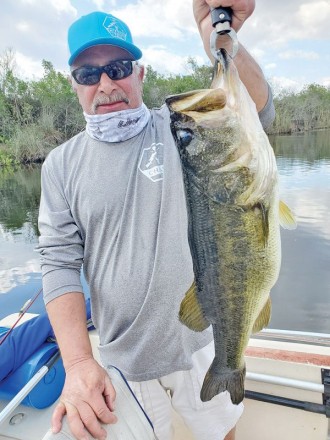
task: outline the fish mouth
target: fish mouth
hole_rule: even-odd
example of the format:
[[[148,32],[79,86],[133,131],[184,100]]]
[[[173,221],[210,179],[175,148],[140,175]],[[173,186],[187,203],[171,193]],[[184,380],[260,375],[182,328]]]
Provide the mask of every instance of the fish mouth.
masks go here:
[[[191,112],[202,113],[206,113],[217,110],[220,110],[225,107],[227,100],[225,91],[220,88],[215,89],[205,89],[193,91],[171,96],[166,99],[166,103],[172,112],[187,114],[191,116]]]

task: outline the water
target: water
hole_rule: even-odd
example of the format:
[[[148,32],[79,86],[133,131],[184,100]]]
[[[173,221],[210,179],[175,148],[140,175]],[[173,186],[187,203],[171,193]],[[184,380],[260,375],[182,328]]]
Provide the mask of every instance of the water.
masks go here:
[[[270,139],[275,151],[280,177],[280,196],[288,204],[295,214],[298,225],[297,229],[293,231],[281,230],[282,242],[282,265],[279,279],[272,291],[273,312],[270,327],[284,329],[330,333],[330,223],[329,219],[330,207],[330,130],[326,130],[293,136],[278,136]]]
[[[279,279],[271,294],[273,306],[272,318],[270,328],[326,333],[330,333],[330,223],[329,219],[330,207],[330,129],[294,136],[278,136],[270,138],[277,158],[280,177],[280,196],[294,212],[299,226],[295,231],[281,230],[282,242],[282,265]],[[41,287],[39,256],[34,249],[37,243],[37,218],[40,193],[40,167],[35,167],[11,173],[0,172],[0,318],[10,313],[17,312],[26,300],[34,296]],[[43,303],[40,295],[29,311],[37,313],[43,310]]]

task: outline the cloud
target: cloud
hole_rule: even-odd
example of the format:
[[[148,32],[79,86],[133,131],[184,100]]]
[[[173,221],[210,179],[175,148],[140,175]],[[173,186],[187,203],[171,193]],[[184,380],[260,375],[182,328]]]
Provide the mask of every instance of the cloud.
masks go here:
[[[277,0],[275,3],[270,0],[257,1],[255,12],[244,26],[240,32],[240,36],[250,48],[257,47],[268,48],[268,50],[282,47],[287,45],[290,40],[325,40],[329,39],[330,4],[329,0],[316,1],[314,0],[306,0],[302,2],[299,0]]]
[[[161,37],[165,39],[169,38],[178,40],[182,40],[188,35],[192,33],[196,34],[197,30],[195,24],[190,0],[182,0],[179,2],[176,0],[165,0],[161,2],[154,2],[154,0],[144,0],[134,4],[130,4],[123,8],[112,11],[113,14],[124,20],[130,27],[133,35],[137,37],[143,36],[148,38]]]
[[[15,54],[17,75],[18,74],[22,79],[41,78],[43,75],[43,68],[40,62],[32,59],[17,51]]]
[[[104,0],[92,0],[92,3],[98,8],[96,9],[103,10],[104,10],[105,2]],[[111,5],[114,6],[113,2],[109,2],[113,4]]]
[[[302,80],[294,80],[290,78],[282,76],[273,76],[268,79],[269,83],[270,82],[274,96],[276,96],[280,94],[283,90],[283,89],[287,91],[298,92],[302,90],[306,82]]]
[[[320,58],[320,56],[318,53],[310,51],[296,50],[286,50],[288,51],[281,52],[278,54],[279,58],[288,60],[289,59],[299,58],[300,59],[315,60]]]
[[[258,61],[258,60],[262,60],[265,55],[265,50],[262,49],[257,47],[254,47],[249,51],[253,58]]]
[[[277,66],[277,64],[275,63],[270,63],[268,64],[267,64],[264,66],[265,70],[272,70],[276,68]]]
[[[25,22],[26,21],[21,21],[16,24],[16,29],[21,32],[28,32],[30,30],[30,26],[29,23]]]
[[[57,12],[62,13],[62,12],[70,14],[74,16],[76,15],[76,10],[71,4],[70,0],[50,0],[50,2],[52,6]],[[35,0],[35,3],[38,3],[39,1],[40,0]]]
[[[306,2],[300,5],[297,16],[300,21],[300,31],[303,37],[306,38],[306,29],[308,29],[308,38],[326,38],[330,35],[328,29],[330,18],[330,4],[329,0],[325,0],[317,1],[312,1]]]
[[[166,74],[164,75],[173,74],[187,74],[187,64],[188,56],[186,57],[179,56],[167,50],[166,46],[157,45],[153,45],[155,46],[150,46],[143,50],[143,65],[151,65],[154,70],[161,74]],[[204,60],[200,57],[196,57],[195,59],[198,64],[204,64]]]
[[[75,0],[1,0],[0,31],[0,55],[6,48],[11,47],[18,53],[25,57],[27,63],[26,76],[31,72],[33,64],[45,59],[51,61],[59,71],[67,70],[67,62],[68,52],[66,39],[68,27],[76,17],[98,9],[107,10],[125,21],[130,27],[136,43],[143,51],[147,62],[161,73],[173,69],[172,73],[178,73],[178,66],[184,66],[186,57],[190,56],[202,58],[204,64],[209,61],[205,54],[193,15],[191,0],[165,0],[158,2],[151,0],[86,0],[82,3]],[[278,0],[274,3],[270,0],[257,1],[255,11],[239,33],[240,40],[266,72],[270,70],[278,77],[288,77],[300,74],[302,61],[307,82],[320,82],[321,78],[329,76],[326,69],[329,37],[328,25],[330,18],[330,0]],[[162,48],[158,57],[154,48],[158,46]],[[319,61],[319,67],[314,61]]]
[[[106,0],[91,0],[92,4],[95,4],[96,8],[103,11],[108,11],[110,7],[111,8],[112,8],[116,6],[117,2],[116,0],[107,0],[107,2],[104,1]]]
[[[33,61],[41,63],[42,58],[52,61],[56,65],[63,65],[66,61],[67,53],[66,38],[67,28],[78,13],[69,0],[49,0],[45,1],[33,0],[1,0],[0,49],[0,54],[9,48],[12,48],[18,53],[22,54]]]

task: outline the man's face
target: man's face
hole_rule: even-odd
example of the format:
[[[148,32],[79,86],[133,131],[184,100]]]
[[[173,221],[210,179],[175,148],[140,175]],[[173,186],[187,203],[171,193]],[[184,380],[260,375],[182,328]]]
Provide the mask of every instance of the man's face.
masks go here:
[[[80,85],[72,78],[73,87],[77,94],[81,106],[84,112],[88,114],[102,114],[129,109],[138,108],[142,103],[142,83],[144,71],[142,66],[134,66],[132,74],[126,78],[118,80],[112,80],[103,72],[100,79],[100,82],[94,85]],[[87,49],[78,56],[73,63],[72,70],[84,66],[101,66],[106,65],[115,60],[132,58],[128,52],[118,47],[107,45],[98,45]]]

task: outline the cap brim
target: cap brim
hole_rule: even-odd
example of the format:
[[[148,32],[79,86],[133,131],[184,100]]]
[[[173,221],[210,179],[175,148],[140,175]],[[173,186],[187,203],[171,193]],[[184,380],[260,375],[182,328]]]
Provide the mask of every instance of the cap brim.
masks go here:
[[[93,46],[102,45],[109,45],[119,47],[125,50],[131,54],[134,60],[139,60],[142,56],[142,51],[136,46],[130,43],[116,39],[108,38],[101,38],[90,41],[84,45],[83,45],[72,54],[69,59],[68,64],[71,66],[76,58],[85,50]]]

